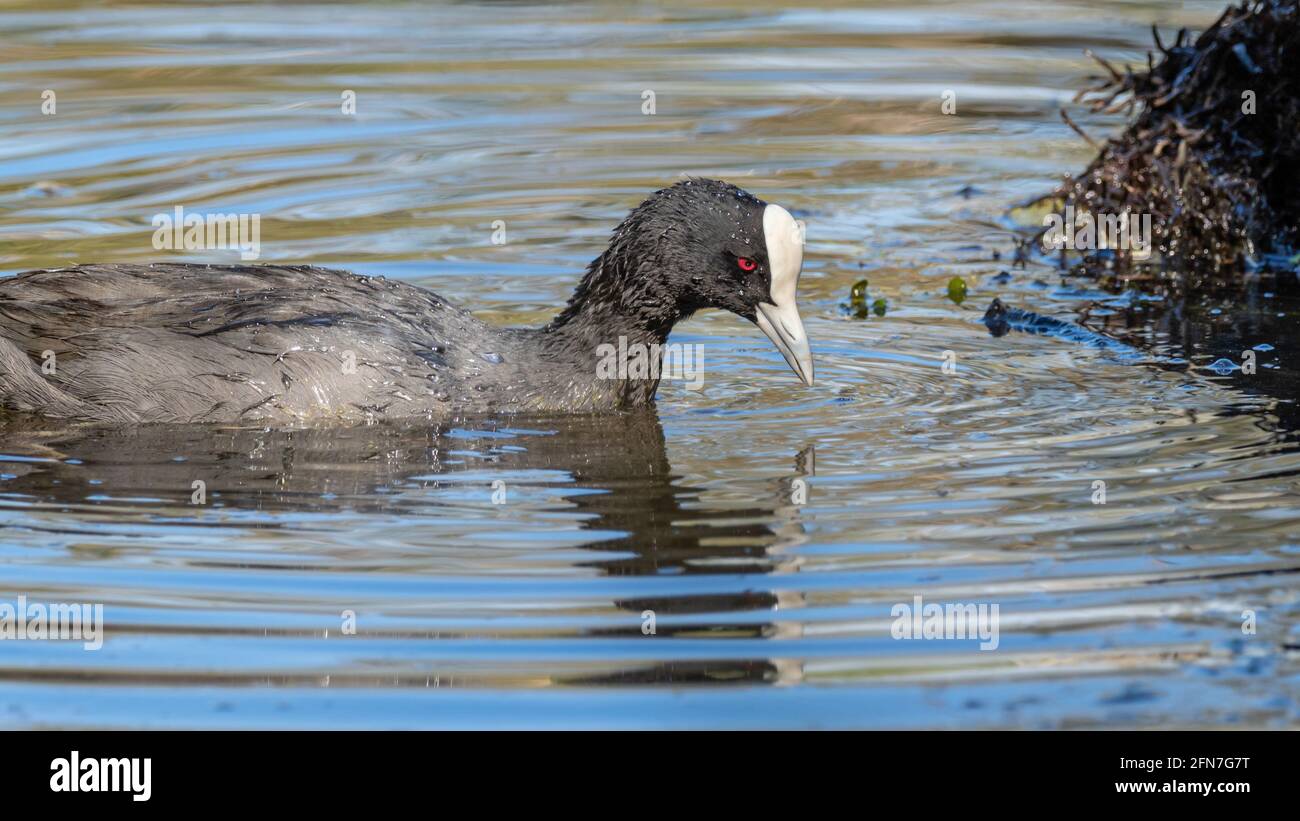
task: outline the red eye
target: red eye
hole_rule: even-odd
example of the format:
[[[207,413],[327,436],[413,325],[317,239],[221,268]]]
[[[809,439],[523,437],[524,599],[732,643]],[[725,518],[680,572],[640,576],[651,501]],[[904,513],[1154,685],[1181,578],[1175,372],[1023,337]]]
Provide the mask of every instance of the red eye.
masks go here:
[[[754,259],[745,257],[737,257],[737,263],[740,269],[747,272],[755,270],[757,264]]]

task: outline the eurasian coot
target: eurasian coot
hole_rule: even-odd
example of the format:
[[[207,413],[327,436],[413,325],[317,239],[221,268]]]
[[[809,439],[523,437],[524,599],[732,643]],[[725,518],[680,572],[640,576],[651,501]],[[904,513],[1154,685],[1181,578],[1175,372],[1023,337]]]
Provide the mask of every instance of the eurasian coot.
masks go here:
[[[109,264],[27,272],[0,282],[0,403],[9,410],[80,421],[111,423],[181,422],[287,424],[417,418],[439,419],[472,412],[602,412],[652,403],[660,378],[598,367],[609,350],[659,353],[675,323],[703,308],[723,308],[757,323],[805,383],[814,381],[811,353],[795,300],[802,259],[801,229],[788,212],[723,181],[689,179],[657,192],[635,208],[614,232],[608,248],[592,262],[566,307],[544,328],[494,328],[420,287],[323,268],[279,265]]]

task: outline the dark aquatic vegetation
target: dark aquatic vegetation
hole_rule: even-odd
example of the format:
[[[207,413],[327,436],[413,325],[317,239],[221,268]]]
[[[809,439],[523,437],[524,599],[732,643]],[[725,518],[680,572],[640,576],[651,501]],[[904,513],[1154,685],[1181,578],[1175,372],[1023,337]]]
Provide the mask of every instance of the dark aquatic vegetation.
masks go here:
[[[1060,187],[1054,196],[1065,206],[1076,205],[1081,211],[1154,217],[1154,238],[1160,254],[1186,278],[1243,275],[1247,258],[1279,253],[1290,256],[1300,244],[1300,187],[1296,183],[1300,161],[1300,6],[1292,0],[1264,0],[1231,6],[1195,39],[1183,28],[1167,46],[1152,26],[1158,59],[1148,52],[1147,67],[1120,69],[1094,56],[1106,73],[1099,83],[1077,95],[1095,112],[1138,111],[1123,133],[1099,146],[1061,112],[1063,118],[1100,151],[1091,164]],[[1121,253],[1114,262],[1126,269],[1133,259]]]
[[[11,411],[79,421],[122,423],[368,423],[380,418],[437,420],[466,412],[602,412],[651,405],[659,385],[658,368],[649,376],[610,375],[597,366],[603,348],[661,350],[675,324],[704,308],[722,308],[759,325],[805,384],[814,382],[811,352],[795,299],[802,262],[802,234],[788,211],[723,182],[691,178],[651,195],[614,230],[608,249],[592,262],[565,309],[542,329],[493,328],[427,290],[402,283],[321,268],[296,266],[94,265],[29,272],[0,282],[0,402]]]
[[[995,297],[981,319],[993,337],[1001,337],[1013,330],[1024,333],[1049,336],[1076,344],[1102,349],[1138,360],[1147,358],[1144,354],[1129,345],[1096,332],[1075,323],[1008,306]]]

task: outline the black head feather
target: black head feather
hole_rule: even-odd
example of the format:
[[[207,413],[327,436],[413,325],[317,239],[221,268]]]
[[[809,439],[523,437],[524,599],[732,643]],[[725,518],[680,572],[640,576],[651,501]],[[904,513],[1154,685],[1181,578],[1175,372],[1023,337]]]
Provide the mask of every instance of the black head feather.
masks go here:
[[[592,262],[563,312],[551,323],[550,329],[569,328],[575,324],[602,337],[626,335],[640,341],[665,341],[674,324],[703,308],[721,308],[753,320],[757,303],[769,300],[770,276],[763,227],[764,201],[731,184],[711,179],[691,178],[654,193],[631,212],[612,234],[608,248]]]

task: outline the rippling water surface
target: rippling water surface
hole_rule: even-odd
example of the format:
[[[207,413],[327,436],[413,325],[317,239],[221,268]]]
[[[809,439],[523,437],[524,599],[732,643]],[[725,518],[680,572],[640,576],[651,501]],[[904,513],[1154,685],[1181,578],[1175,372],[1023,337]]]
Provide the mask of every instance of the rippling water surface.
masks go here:
[[[108,638],[97,652],[73,642],[0,641],[0,724],[13,727],[861,727],[1288,726],[1298,721],[1300,524],[1293,294],[1262,292],[1249,309],[1203,302],[1152,312],[1110,348],[1025,333],[992,338],[978,319],[992,298],[1070,320],[1132,308],[1142,297],[1098,292],[1040,262],[1012,269],[1006,210],[1086,164],[1090,150],[1056,115],[1092,71],[1085,47],[1119,60],[1143,60],[1151,24],[1206,26],[1219,3],[955,3],[693,4],[506,4],[150,5],[40,0],[0,10],[0,271],[96,261],[235,261],[230,252],[155,252],[150,217],[174,208],[262,214],[262,260],[344,266],[426,285],[496,323],[542,324],[617,223],[643,195],[686,174],[721,176],[791,209],[809,225],[801,304],[817,360],[818,385],[804,389],[765,338],[737,317],[710,312],[679,326],[673,340],[704,345],[703,389],[665,382],[657,413],[607,418],[458,419],[440,428],[275,431],[213,428],[59,429],[9,419],[0,433],[0,601],[102,602]],[[922,600],[999,605],[1000,642],[891,639],[892,607]],[[861,277],[887,311],[858,320],[840,307]],[[1255,376],[1207,366],[1257,348]],[[1091,133],[1112,133],[1119,120],[1078,116]],[[971,284],[964,304],[946,297],[951,276]],[[340,113],[342,91],[356,92],[356,116]],[[57,113],[41,114],[42,90],[56,91]],[[195,480],[206,482],[207,505],[191,504]],[[956,115],[939,110],[947,90],[956,92]],[[499,219],[509,242],[491,243]]]

